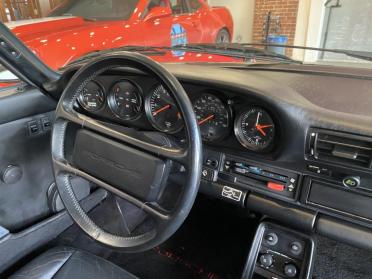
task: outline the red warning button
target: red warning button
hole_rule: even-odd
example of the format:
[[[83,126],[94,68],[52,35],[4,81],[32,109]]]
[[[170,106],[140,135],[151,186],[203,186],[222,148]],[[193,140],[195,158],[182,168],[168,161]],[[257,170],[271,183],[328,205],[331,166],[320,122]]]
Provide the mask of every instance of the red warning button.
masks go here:
[[[268,188],[275,191],[280,191],[280,192],[284,191],[285,187],[283,184],[279,184],[274,182],[268,182],[267,185]]]

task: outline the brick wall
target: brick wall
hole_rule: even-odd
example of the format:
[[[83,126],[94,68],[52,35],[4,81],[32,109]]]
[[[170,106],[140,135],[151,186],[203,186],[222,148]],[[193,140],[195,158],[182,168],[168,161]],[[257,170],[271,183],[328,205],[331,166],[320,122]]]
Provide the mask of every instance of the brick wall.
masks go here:
[[[280,19],[280,30],[278,35],[283,35],[288,36],[288,44],[293,46],[294,40],[296,27],[297,15],[299,0],[256,0],[255,3],[254,19],[253,26],[253,42],[262,42],[264,38],[263,34],[263,28],[266,14],[271,11],[272,16],[278,16]],[[291,54],[291,51],[287,51],[287,54]]]

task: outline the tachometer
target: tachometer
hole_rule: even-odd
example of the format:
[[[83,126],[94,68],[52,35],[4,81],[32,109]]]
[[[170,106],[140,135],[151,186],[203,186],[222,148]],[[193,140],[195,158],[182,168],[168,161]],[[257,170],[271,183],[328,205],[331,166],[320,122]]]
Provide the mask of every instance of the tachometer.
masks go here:
[[[80,94],[79,93],[78,100],[79,104],[86,110],[92,112],[94,112],[99,110],[104,107],[105,101],[105,94],[103,88],[97,82],[93,81],[89,81]]]
[[[230,114],[228,109],[225,105],[220,99],[215,96],[211,94],[204,94],[199,97],[193,102],[193,106],[200,129],[203,140],[208,141],[215,141],[224,137],[229,133],[230,119]]]
[[[267,111],[259,107],[252,107],[240,114],[240,116],[236,118],[234,130],[237,138],[242,145],[247,148],[254,151],[262,151],[270,146],[273,142],[275,134],[275,126],[274,122]]]
[[[142,107],[142,100],[140,87],[131,81],[127,80],[120,80],[113,85],[109,94],[108,101],[110,107],[113,113],[120,118],[124,120],[128,120],[133,119],[137,117],[141,111]]]
[[[183,128],[183,121],[179,110],[175,103],[174,99],[165,88],[161,84],[152,91],[150,96],[146,99],[145,108],[147,116],[149,120],[156,129],[163,132],[171,133],[175,133],[179,131]]]

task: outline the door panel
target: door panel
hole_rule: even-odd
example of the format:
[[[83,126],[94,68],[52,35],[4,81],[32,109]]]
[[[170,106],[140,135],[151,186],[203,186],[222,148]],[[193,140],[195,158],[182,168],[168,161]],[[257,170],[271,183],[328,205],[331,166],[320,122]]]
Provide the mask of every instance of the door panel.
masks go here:
[[[198,43],[202,40],[203,32],[200,18],[202,13],[196,12],[190,13],[187,3],[183,0],[171,0],[168,4],[173,12],[173,16],[167,16],[161,17],[145,22],[145,28],[148,32],[146,43],[151,46],[169,46],[180,45],[190,43]],[[159,5],[163,2],[153,0],[154,6],[156,2]]]
[[[202,27],[200,21],[200,16],[199,12],[194,14],[183,14],[178,16],[174,18],[173,24],[180,24],[185,31],[185,34],[187,38],[187,43],[200,43],[202,39]]]
[[[54,180],[52,169],[50,149],[50,131],[56,103],[36,90],[32,89],[18,94],[15,89],[10,89],[5,91],[0,91],[0,225],[11,231],[16,231],[33,223],[50,214],[47,199],[47,190],[49,186]]]

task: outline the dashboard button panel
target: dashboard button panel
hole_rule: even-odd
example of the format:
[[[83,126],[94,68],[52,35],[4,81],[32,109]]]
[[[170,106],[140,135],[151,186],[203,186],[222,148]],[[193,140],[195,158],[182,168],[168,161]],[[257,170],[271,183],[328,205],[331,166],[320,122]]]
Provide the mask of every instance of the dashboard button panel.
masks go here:
[[[268,182],[267,185],[268,188],[275,191],[281,192],[285,190],[285,185],[273,182]]]
[[[219,175],[219,179],[233,183],[241,187],[255,188],[262,191],[275,193],[288,198],[294,199],[297,191],[297,187],[299,184],[299,174],[286,170],[259,165],[257,163],[233,157],[226,156],[221,167]]]
[[[315,243],[311,236],[271,223],[264,222],[259,225],[246,263],[245,272],[242,277],[243,278],[257,278],[281,278],[285,279],[294,278],[300,279],[311,278],[311,273],[313,262],[314,249]],[[273,234],[277,237],[275,244],[266,242]],[[295,243],[299,249],[295,254],[291,248]]]
[[[218,172],[214,170],[207,167],[204,167],[203,165],[201,178],[208,181],[212,182],[216,181],[217,173]]]

